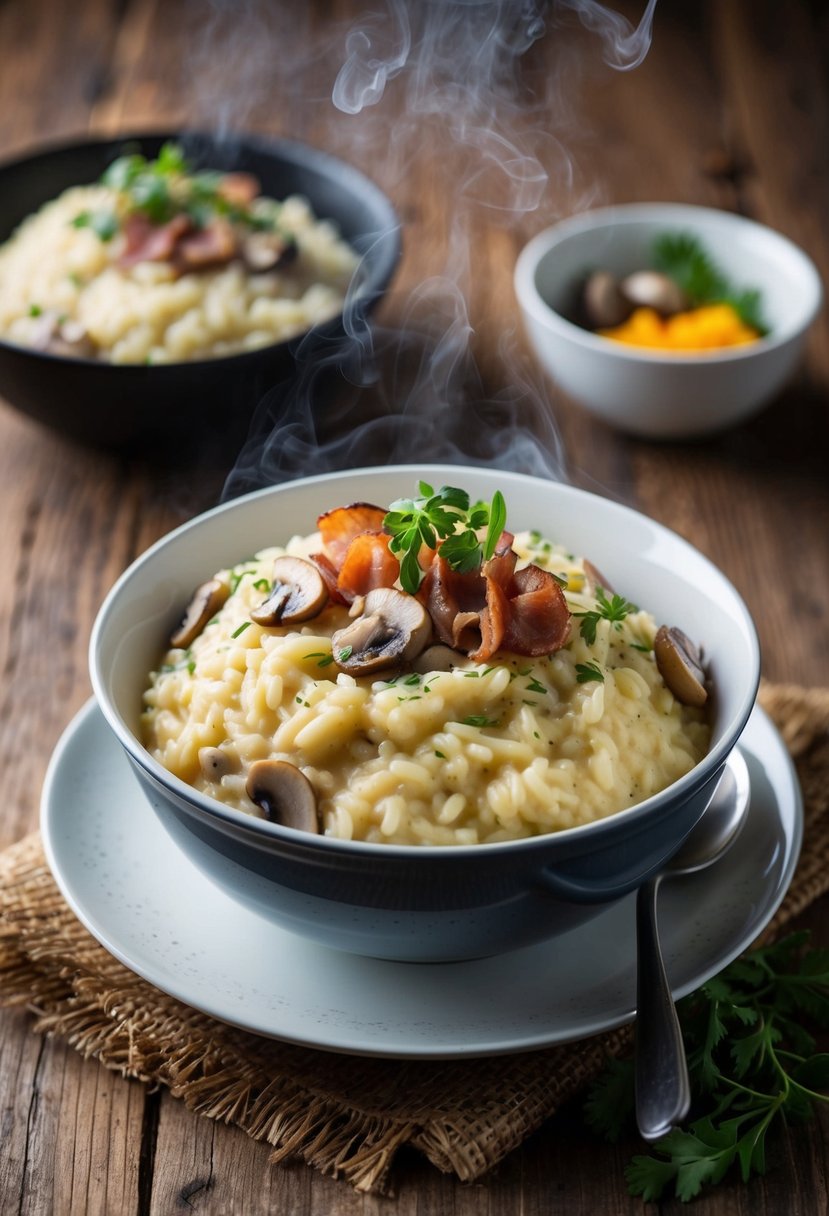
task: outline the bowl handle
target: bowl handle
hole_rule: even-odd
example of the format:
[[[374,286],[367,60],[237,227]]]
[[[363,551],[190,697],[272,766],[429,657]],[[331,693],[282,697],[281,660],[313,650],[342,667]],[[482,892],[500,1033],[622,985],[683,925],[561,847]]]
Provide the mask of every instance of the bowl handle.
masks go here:
[[[682,842],[683,837],[643,870],[641,860],[636,859],[620,876],[616,876],[610,885],[601,874],[594,878],[566,877],[547,867],[538,875],[545,890],[558,899],[575,903],[609,903],[621,898],[640,886],[663,867]],[[695,800],[688,803],[693,816],[686,822],[685,837],[692,830],[709,806],[720,783],[723,770],[722,766],[711,777]]]
[[[580,881],[576,879],[566,878],[546,868],[540,875],[543,888],[557,899],[575,903],[599,903],[612,902],[626,895],[639,886],[649,877],[649,873],[643,874],[639,866],[627,872],[625,876],[609,886],[601,879]],[[652,869],[659,868],[657,863]]]

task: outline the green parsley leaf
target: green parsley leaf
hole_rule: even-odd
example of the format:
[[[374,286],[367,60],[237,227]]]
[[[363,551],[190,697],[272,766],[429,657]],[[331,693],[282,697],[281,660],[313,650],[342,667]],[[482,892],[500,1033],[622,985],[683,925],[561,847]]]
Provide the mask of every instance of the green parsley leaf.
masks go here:
[[[112,211],[84,211],[75,216],[71,222],[72,226],[79,229],[84,228],[91,228],[103,243],[109,242],[119,230],[119,222],[117,216]]]
[[[43,310],[41,306],[33,303],[29,306],[28,315],[31,317],[38,317],[42,315]]]
[[[610,599],[603,588],[599,586],[596,590],[595,598],[598,608],[589,611],[572,613],[576,617],[581,618],[580,633],[582,638],[590,645],[595,643],[598,622],[602,619],[610,621],[617,630],[621,629],[621,624],[628,615],[639,611],[638,607],[623,597],[614,593]]]
[[[483,715],[470,715],[462,719],[463,724],[481,728],[488,727],[496,727],[500,724],[498,719],[491,719]]]
[[[383,521],[383,529],[391,538],[388,548],[400,560],[400,580],[402,588],[411,594],[416,593],[424,576],[417,559],[422,545],[435,549],[441,540],[440,552],[451,568],[461,572],[473,571],[492,555],[506,520],[506,508],[502,493],[496,490],[491,504],[477,502],[470,509],[469,494],[458,487],[443,486],[436,492],[427,482],[419,481],[418,497],[393,501]],[[486,525],[488,531],[482,545],[476,532]]]
[[[353,646],[347,645],[339,651],[336,657],[339,662],[346,662],[350,657],[353,651]]]
[[[730,965],[678,1005],[697,1116],[687,1129],[674,1129],[653,1146],[649,1155],[637,1155],[625,1170],[629,1191],[648,1201],[658,1201],[670,1186],[683,1202],[695,1197],[704,1186],[716,1185],[734,1167],[744,1180],[764,1171],[768,1131],[782,1123],[810,1118],[815,1103],[829,1100],[829,1053],[814,1053],[814,1038],[799,1019],[806,1016],[821,1026],[829,1026],[829,950],[807,949],[808,935],[798,932],[771,946],[757,948]],[[592,1128],[615,1140],[633,1111],[633,1067],[629,1061],[612,1063],[608,1071],[593,1084],[584,1113]]]
[[[581,684],[593,681],[604,682],[604,674],[599,666],[594,660],[586,664],[575,664],[577,682]]]
[[[757,289],[736,289],[721,269],[714,262],[697,237],[689,232],[663,233],[654,243],[652,254],[654,267],[667,275],[680,287],[693,306],[714,303],[726,303],[731,305],[744,323],[755,329],[762,335],[769,333],[763,317],[761,295]]]

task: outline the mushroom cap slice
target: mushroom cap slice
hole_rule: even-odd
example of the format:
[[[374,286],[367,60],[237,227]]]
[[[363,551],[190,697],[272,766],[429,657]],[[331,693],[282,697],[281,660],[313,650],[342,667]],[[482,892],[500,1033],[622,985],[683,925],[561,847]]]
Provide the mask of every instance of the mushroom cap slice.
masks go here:
[[[250,767],[246,783],[246,791],[249,798],[264,811],[269,821],[298,830],[318,834],[319,826],[315,791],[310,781],[296,766],[284,761],[270,759],[255,761]]]
[[[271,231],[259,231],[246,236],[241,243],[241,256],[247,268],[256,273],[263,273],[287,265],[295,259],[298,251],[296,241],[280,233]]]
[[[426,648],[416,659],[412,665],[414,671],[424,675],[433,672],[447,672],[458,666],[467,656],[442,643],[437,643]]]
[[[431,639],[432,629],[431,618],[421,603],[413,596],[393,588],[376,588],[366,595],[362,614],[345,628],[333,634],[332,648],[336,664],[342,670],[353,675],[365,674],[410,662],[421,653]]]
[[[689,706],[700,707],[706,702],[708,694],[704,685],[705,677],[698,648],[679,628],[662,625],[657,632],[654,645],[656,664],[666,684],[678,701]]]
[[[171,647],[186,649],[201,632],[209,620],[224,604],[229,597],[230,591],[228,584],[214,577],[198,587],[194,593],[179,625],[169,639]]]
[[[311,619],[320,613],[328,601],[328,593],[322,576],[315,565],[299,557],[282,556],[275,559],[273,570],[273,587],[266,599],[250,613],[251,619],[258,624],[265,626],[299,623]]]
[[[205,746],[199,749],[198,756],[200,766],[205,777],[212,781],[218,781],[232,770],[233,762],[227,751],[215,746]]]
[[[590,326],[595,329],[613,328],[620,325],[629,317],[634,305],[622,292],[616,277],[609,272],[600,270],[592,273],[585,282],[582,300],[585,318]]]
[[[597,587],[601,587],[606,592],[613,596],[615,590],[610,583],[602,574],[596,566],[588,559],[583,559],[583,567],[585,578],[586,587],[590,593],[595,595]]]
[[[621,290],[624,296],[633,306],[651,308],[665,316],[669,316],[689,308],[688,298],[674,280],[658,271],[642,270],[628,276],[621,282]]]

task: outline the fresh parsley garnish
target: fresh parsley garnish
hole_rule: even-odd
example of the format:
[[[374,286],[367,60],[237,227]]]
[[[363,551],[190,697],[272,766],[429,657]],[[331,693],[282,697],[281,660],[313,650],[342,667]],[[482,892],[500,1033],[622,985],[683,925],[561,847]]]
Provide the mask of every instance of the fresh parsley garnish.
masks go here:
[[[498,719],[491,719],[484,715],[470,715],[462,719],[462,724],[480,728],[489,727],[496,727],[500,724]]]
[[[237,572],[231,572],[229,576],[230,594],[233,595],[237,590],[243,578],[247,575],[252,575],[256,573],[256,571],[247,569]]]
[[[714,303],[727,303],[736,311],[742,321],[762,335],[769,332],[763,317],[761,295],[757,289],[736,289],[719,267],[713,261],[696,236],[689,232],[663,233],[653,244],[653,266],[667,275],[680,287],[693,306]]]
[[[592,661],[585,664],[576,664],[575,668],[577,682],[581,684],[593,681],[604,682],[604,674],[596,661]]]
[[[313,652],[302,656],[306,659],[316,659],[318,660],[316,665],[321,668],[330,665],[334,662],[334,657],[333,653],[323,652]]]
[[[131,153],[118,158],[106,169],[101,179],[103,184],[126,195],[131,212],[145,215],[153,224],[163,225],[179,214],[186,214],[196,228],[205,228],[215,216],[222,216],[255,230],[278,230],[278,209],[252,209],[233,201],[221,192],[225,173],[212,170],[196,171],[178,143],[168,142],[163,145],[155,159],[148,159],[140,153]],[[293,235],[280,233],[287,243],[294,244]]]
[[[598,606],[595,610],[572,613],[576,617],[581,618],[580,632],[583,639],[590,645],[594,644],[596,639],[596,628],[599,621],[605,619],[611,622],[617,630],[621,628],[621,622],[631,613],[638,612],[638,607],[615,593],[609,599],[603,587],[598,586],[596,590],[595,600]]]
[[[490,504],[480,502],[470,505],[469,496],[465,490],[444,486],[437,491],[425,481],[419,481],[417,497],[397,500],[391,504],[383,522],[384,531],[392,537],[389,547],[400,563],[400,579],[402,588],[411,594],[416,594],[424,575],[417,559],[422,545],[435,550],[441,540],[440,552],[451,568],[460,572],[473,571],[492,557],[506,521],[506,505],[501,491],[496,491]],[[483,543],[477,535],[484,527],[486,531]]]
[[[350,658],[353,651],[353,646],[348,645],[340,649],[336,657],[339,662],[345,662]]]
[[[809,1118],[816,1102],[829,1102],[829,1054],[816,1052],[815,1039],[803,1022],[829,1028],[829,949],[807,948],[808,933],[795,933],[773,945],[752,950],[678,1004],[688,1057],[695,1117],[687,1129],[674,1129],[653,1146],[650,1154],[636,1156],[625,1170],[629,1191],[647,1201],[656,1201],[671,1187],[679,1200],[691,1200],[707,1185],[719,1183],[733,1166],[739,1167],[743,1181],[765,1170],[767,1132],[781,1123]],[[633,1115],[633,1066],[631,1061],[614,1061],[591,1089],[584,1110],[589,1125],[608,1138],[616,1141]]]
[[[119,228],[119,222],[117,216],[111,211],[84,211],[75,216],[71,222],[72,226],[79,229],[84,228],[90,228],[99,238],[104,243],[109,242],[115,235]]]

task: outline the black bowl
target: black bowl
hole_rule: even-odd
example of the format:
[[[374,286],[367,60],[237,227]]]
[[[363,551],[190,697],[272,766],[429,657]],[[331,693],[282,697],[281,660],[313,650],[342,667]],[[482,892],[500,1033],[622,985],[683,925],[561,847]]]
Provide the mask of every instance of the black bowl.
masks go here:
[[[160,365],[118,365],[39,352],[0,340],[0,394],[18,410],[79,441],[110,448],[139,450],[165,443],[199,443],[207,434],[217,439],[242,437],[251,414],[266,391],[292,375],[295,353],[307,334],[250,352],[213,359]],[[379,188],[354,167],[312,147],[292,141],[255,136],[235,136],[221,140],[207,134],[184,132],[130,136],[62,144],[0,166],[0,244],[7,239],[22,220],[69,187],[95,182],[111,162],[128,149],[154,158],[165,141],[176,140],[198,167],[249,171],[257,176],[266,195],[280,199],[296,193],[307,198],[317,218],[330,219],[363,256],[360,272],[361,290],[358,306],[365,313],[383,296],[400,257],[400,223],[391,203]],[[310,330],[311,339],[328,344],[344,332],[342,315]]]

